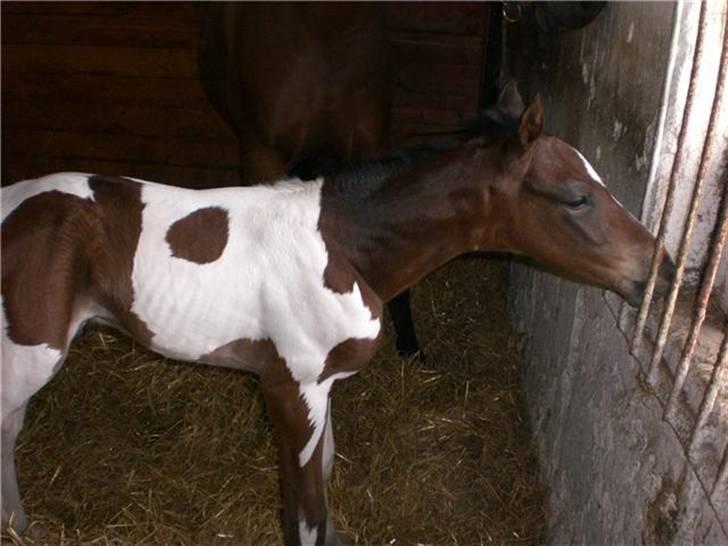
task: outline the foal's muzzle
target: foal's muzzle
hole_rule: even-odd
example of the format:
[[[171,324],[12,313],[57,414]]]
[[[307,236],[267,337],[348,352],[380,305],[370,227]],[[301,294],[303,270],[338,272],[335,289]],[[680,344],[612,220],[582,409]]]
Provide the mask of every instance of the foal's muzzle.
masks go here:
[[[659,268],[654,290],[655,296],[663,296],[667,294],[675,275],[676,267],[671,257],[665,253],[663,260]],[[629,289],[625,291],[622,295],[627,302],[634,307],[638,307],[641,305],[647,283],[646,280],[632,283]]]
[[[676,267],[671,257],[665,253],[664,257],[659,269],[655,289],[656,294],[660,295],[664,295],[668,292],[674,278],[676,270]]]

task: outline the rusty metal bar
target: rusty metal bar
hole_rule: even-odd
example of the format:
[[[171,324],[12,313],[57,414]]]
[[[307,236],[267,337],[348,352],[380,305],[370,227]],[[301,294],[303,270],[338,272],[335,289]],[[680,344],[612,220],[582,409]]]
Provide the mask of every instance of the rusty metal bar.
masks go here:
[[[693,428],[688,449],[688,453],[692,452],[699,438],[701,431],[713,408],[721,387],[722,379],[725,369],[728,365],[728,329],[725,329],[723,339],[718,358],[713,369],[710,380],[701,404],[696,422]]]
[[[724,188],[724,192],[721,216],[718,229],[713,241],[711,253],[706,269],[705,274],[698,297],[697,310],[692,323],[689,337],[684,347],[681,359],[678,366],[674,384],[665,412],[665,419],[673,418],[676,410],[677,399],[687,376],[695,347],[697,343],[700,328],[705,318],[708,303],[721,261],[722,255],[728,236],[728,188]]]
[[[698,173],[693,192],[691,205],[678,253],[676,272],[662,317],[656,342],[649,368],[649,374],[653,375],[662,356],[677,298],[682,282],[690,243],[702,197],[705,179],[717,140],[717,118],[722,110],[725,97],[725,86],[728,69],[728,32],[724,32],[723,43],[719,70],[708,127],[704,141]],[[700,327],[704,319],[708,300],[714,283],[714,276],[707,275],[701,287],[699,306],[691,328],[688,341],[684,347],[676,378],[666,412],[672,407],[685,379]],[[722,244],[718,244],[718,261],[719,263]],[[715,246],[711,254],[715,254]]]
[[[677,142],[677,149],[671,172],[670,178],[657,236],[657,240],[651,266],[650,274],[630,346],[631,353],[635,354],[639,347],[653,296],[659,267],[663,259],[665,251],[664,244],[666,228],[673,207],[678,175],[682,169],[683,155],[683,146],[687,132],[688,122],[692,111],[695,93],[698,83],[698,75],[704,48],[704,37],[708,21],[706,4],[701,2],[698,31],[685,109]]]

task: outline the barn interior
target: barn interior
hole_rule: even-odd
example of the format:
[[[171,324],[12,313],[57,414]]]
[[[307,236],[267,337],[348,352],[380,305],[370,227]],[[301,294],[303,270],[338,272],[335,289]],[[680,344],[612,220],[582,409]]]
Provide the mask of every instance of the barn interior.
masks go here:
[[[25,505],[35,525],[23,540],[28,544],[281,544],[276,450],[254,375],[167,362],[111,330],[89,329],[75,342],[73,352],[56,378],[34,399],[16,452]],[[508,327],[506,261],[474,259],[453,264],[428,280],[412,294],[415,322],[427,361],[404,360],[396,354],[389,332],[379,354],[364,372],[334,388],[337,455],[330,493],[338,531],[351,544],[541,543],[545,527],[544,493],[519,386],[518,339]],[[62,170],[120,174],[182,186],[211,187],[238,184],[238,145],[234,133],[212,108],[199,81],[197,61],[205,5],[186,3],[63,3],[2,3],[2,177],[4,184]],[[384,6],[395,67],[391,137],[394,149],[417,143],[422,134],[457,130],[477,113],[484,92],[492,92],[496,85],[482,86],[491,7],[484,4],[390,4]]]
[[[680,424],[662,418],[687,327],[670,336],[657,384],[646,384],[642,354],[628,342],[636,317],[615,297],[498,255],[458,260],[429,277],[413,291],[413,314],[426,361],[398,357],[389,331],[377,358],[363,371],[334,388],[336,462],[329,495],[336,525],[346,544],[724,543],[728,542],[727,413],[725,379],[718,377],[725,339],[728,261],[718,253],[717,281],[701,337],[712,337],[680,396]],[[254,375],[169,362],[109,329],[89,329],[78,339],[63,370],[34,398],[16,453],[25,506],[36,526],[24,538],[4,535],[2,540],[20,544],[281,544],[276,451]],[[720,60],[725,54],[726,2],[715,2],[705,16],[699,4],[637,2],[587,6],[587,19],[534,10],[532,3],[391,3],[383,4],[394,65],[391,141],[395,150],[420,143],[424,134],[457,131],[493,100],[506,77],[514,77],[526,99],[539,93],[546,113],[546,129],[583,151],[624,206],[656,232],[678,141],[665,137],[680,130],[700,27],[707,29],[704,51],[717,53],[702,65],[702,88],[722,97]],[[238,184],[238,146],[233,132],[212,108],[200,83],[197,61],[205,4],[176,2],[2,2],[2,184],[61,170],[131,176],[181,186],[213,187]],[[725,137],[714,146],[701,219],[704,234],[693,245],[707,250],[691,254],[684,298],[696,296],[716,240],[725,203]],[[704,420],[705,436],[690,438],[693,416],[702,413],[703,393],[718,384],[717,404]],[[665,246],[675,257],[687,211],[673,215]],[[686,210],[702,154],[699,148],[683,173]],[[702,128],[688,127],[695,143],[705,140],[713,95],[707,97]],[[662,306],[656,301],[648,318],[646,337],[655,340]],[[728,134],[725,100],[713,124]]]

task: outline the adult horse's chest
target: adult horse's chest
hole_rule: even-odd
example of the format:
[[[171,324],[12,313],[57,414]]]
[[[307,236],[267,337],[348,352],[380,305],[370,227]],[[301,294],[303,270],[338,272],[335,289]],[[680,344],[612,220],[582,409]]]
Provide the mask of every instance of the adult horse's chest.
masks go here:
[[[248,342],[270,341],[296,380],[302,381],[316,378],[322,373],[327,356],[334,347],[349,338],[375,338],[379,331],[379,324],[362,300],[358,284],[348,293],[338,293],[325,286],[324,274],[330,258],[319,228],[321,181],[303,186],[241,188],[200,192],[179,191],[156,185],[143,185],[141,196],[143,204],[142,224],[132,272],[133,302],[131,310],[145,324],[152,335],[149,344],[152,349],[176,359],[211,361],[210,357],[223,347],[240,346]],[[256,369],[261,363],[247,361],[248,354],[240,354],[239,368]]]

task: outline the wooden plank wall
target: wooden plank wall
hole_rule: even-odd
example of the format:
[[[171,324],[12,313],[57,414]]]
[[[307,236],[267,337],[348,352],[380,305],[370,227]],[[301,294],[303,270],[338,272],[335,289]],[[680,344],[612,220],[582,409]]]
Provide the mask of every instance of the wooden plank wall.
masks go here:
[[[58,2],[2,2],[2,179],[4,183],[62,170],[128,175],[177,185],[212,186],[236,184],[238,153],[234,135],[210,107],[197,76],[196,57],[203,4],[184,3]],[[408,142],[410,133],[451,129],[476,111],[488,6],[482,4],[457,3],[437,4],[390,3],[386,7],[397,72],[393,110],[393,142],[400,147]]]
[[[484,65],[484,48],[487,40],[489,5],[485,3],[435,2],[427,3],[396,2],[385,4],[386,15],[395,67],[395,83],[393,94],[392,140],[395,147],[406,145],[413,133],[443,131],[460,128],[463,120],[472,119],[478,108],[481,75]]]

